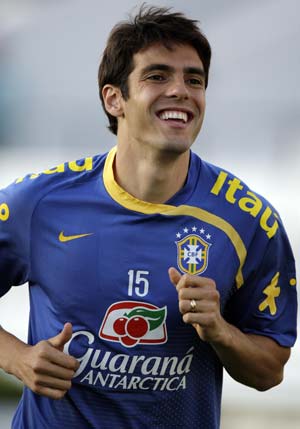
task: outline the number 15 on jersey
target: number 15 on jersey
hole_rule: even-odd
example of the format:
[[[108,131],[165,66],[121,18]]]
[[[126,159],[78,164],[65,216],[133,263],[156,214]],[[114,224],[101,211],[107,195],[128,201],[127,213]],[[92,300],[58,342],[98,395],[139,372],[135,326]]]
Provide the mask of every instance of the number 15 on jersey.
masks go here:
[[[147,295],[149,291],[149,281],[147,277],[148,275],[149,277],[149,271],[139,270],[129,270],[128,273],[129,278],[128,285],[128,296],[132,296],[136,295],[140,297],[143,297]]]

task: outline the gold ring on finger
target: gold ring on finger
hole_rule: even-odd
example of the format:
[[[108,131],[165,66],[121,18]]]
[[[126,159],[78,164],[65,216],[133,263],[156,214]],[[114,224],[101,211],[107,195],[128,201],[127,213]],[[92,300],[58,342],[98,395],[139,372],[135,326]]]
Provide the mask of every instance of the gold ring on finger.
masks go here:
[[[191,299],[190,302],[190,312],[195,312],[196,310],[196,303],[195,299]]]

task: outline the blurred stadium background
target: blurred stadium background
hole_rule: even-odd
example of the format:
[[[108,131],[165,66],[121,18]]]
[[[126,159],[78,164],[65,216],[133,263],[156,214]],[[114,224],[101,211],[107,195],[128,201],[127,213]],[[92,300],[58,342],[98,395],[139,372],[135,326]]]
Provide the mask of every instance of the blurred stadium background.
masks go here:
[[[207,96],[207,110],[204,128],[194,148],[203,158],[230,170],[247,182],[253,189],[267,197],[279,211],[284,221],[299,265],[300,171],[300,94],[299,90],[300,60],[299,48],[300,38],[299,14],[300,4],[298,0],[215,0],[165,1],[155,3],[173,7],[200,21],[213,49],[212,65]],[[109,31],[116,22],[126,17],[127,13],[143,2],[131,0],[102,2],[98,0],[0,0],[0,188],[28,172],[37,172],[65,161],[108,150],[114,143],[114,138],[106,129],[106,120],[100,106],[97,91],[97,66]],[[300,361],[298,341],[286,369],[284,383],[268,392],[260,393],[236,383],[226,376],[224,385],[222,429],[282,429],[295,429],[300,427]],[[0,301],[0,323],[20,338],[26,340],[28,316],[28,296],[26,287],[14,288]],[[7,429],[21,390],[20,384],[0,371],[0,428]]]

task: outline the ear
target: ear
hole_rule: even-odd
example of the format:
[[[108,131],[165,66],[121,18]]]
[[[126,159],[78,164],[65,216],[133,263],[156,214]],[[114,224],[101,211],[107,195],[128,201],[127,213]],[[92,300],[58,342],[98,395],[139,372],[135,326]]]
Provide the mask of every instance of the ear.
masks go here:
[[[109,84],[107,84],[103,87],[102,92],[102,94],[105,106],[106,111],[112,115],[112,116],[119,117],[123,115],[123,110],[122,101],[123,99],[120,88],[114,86]]]

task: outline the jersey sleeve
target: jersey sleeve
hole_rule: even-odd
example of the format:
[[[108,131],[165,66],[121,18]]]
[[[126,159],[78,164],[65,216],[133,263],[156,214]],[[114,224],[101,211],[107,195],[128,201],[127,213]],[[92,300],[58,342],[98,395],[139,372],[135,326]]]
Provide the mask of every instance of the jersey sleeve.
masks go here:
[[[295,264],[293,254],[284,228],[280,221],[278,230],[275,236],[269,239],[265,247],[260,239],[253,240],[245,264],[245,270],[248,274],[244,284],[234,292],[227,306],[225,313],[226,319],[244,332],[259,335],[270,337],[282,346],[289,347],[293,346],[296,340],[297,298]]]
[[[2,296],[13,286],[21,285],[27,281],[29,277],[30,267],[30,235],[31,219],[34,205],[35,195],[26,179],[23,184],[15,183],[0,191],[0,296]]]

